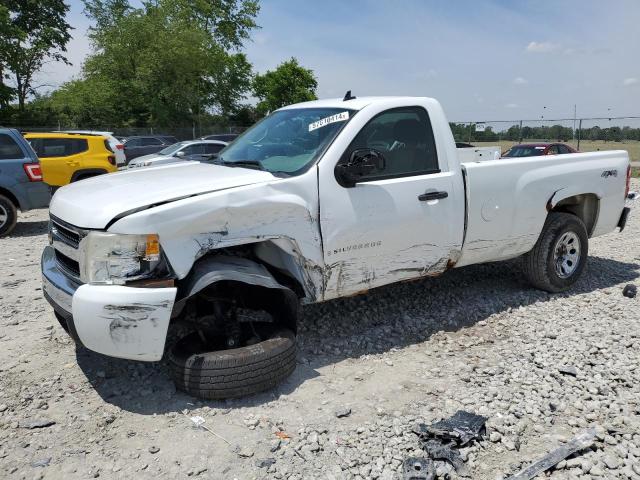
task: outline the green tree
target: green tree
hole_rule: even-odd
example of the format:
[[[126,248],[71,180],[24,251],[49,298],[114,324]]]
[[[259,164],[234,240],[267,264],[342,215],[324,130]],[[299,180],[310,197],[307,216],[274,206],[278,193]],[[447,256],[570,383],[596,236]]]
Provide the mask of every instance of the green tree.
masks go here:
[[[258,6],[255,0],[157,0],[143,3],[141,7],[135,8],[125,0],[85,0],[85,12],[94,21],[90,33],[94,50],[84,63],[81,79],[66,84],[51,96],[52,103],[73,123],[99,123],[117,126],[144,126],[189,125],[212,113],[227,113],[237,109],[250,87],[252,77],[251,66],[240,49],[255,24]]]
[[[258,98],[257,111],[262,115],[287,105],[299,102],[308,101],[317,99],[316,93],[317,81],[312,70],[302,67],[294,57],[280,64],[276,69],[255,77],[253,84],[254,95]]]
[[[5,83],[10,77],[2,60],[10,45],[10,40],[16,37],[21,32],[17,32],[11,21],[10,13],[6,5],[0,4],[0,106],[5,108],[8,106],[9,102],[15,95],[15,89],[12,88]]]
[[[3,0],[0,10],[0,78],[10,78],[14,86],[9,90],[4,82],[0,82],[0,98],[6,99],[9,95],[17,97],[19,111],[23,113],[27,97],[36,93],[38,86],[34,85],[34,78],[47,61],[62,61],[68,63],[65,56],[66,46],[71,37],[70,33],[71,27],[65,19],[69,7],[61,0]]]

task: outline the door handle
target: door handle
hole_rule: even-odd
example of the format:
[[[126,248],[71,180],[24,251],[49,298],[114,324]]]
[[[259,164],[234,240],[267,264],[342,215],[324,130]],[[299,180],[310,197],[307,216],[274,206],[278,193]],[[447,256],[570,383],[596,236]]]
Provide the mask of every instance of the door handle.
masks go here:
[[[419,201],[427,201],[443,199],[448,197],[448,192],[444,191],[432,191],[434,192],[429,192],[422,194],[418,196]]]

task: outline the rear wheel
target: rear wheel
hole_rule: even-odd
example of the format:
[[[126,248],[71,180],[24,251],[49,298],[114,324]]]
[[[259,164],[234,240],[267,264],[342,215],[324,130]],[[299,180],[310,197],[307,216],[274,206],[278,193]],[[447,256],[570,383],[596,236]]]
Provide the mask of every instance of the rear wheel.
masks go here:
[[[579,218],[571,214],[560,212],[553,212],[548,216],[540,236],[533,249],[524,256],[524,273],[531,284],[537,288],[550,292],[560,292],[568,289],[579,279],[586,264],[588,253],[588,237],[585,225]]]
[[[5,236],[11,233],[15,227],[17,220],[17,209],[13,202],[10,199],[3,195],[0,195],[0,237]]]

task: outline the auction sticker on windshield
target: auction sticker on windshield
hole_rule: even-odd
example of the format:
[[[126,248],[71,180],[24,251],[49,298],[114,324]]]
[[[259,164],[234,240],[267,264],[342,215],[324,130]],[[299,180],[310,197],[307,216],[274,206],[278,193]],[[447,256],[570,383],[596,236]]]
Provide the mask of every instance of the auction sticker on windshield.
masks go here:
[[[340,113],[329,116],[312,123],[308,127],[308,131],[310,132],[317,129],[336,122],[344,121],[349,119],[349,112],[345,111]]]

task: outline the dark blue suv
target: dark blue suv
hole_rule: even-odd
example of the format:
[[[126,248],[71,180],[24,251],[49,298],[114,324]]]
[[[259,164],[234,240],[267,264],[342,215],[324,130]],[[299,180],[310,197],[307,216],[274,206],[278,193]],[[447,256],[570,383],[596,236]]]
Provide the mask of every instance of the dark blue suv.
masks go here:
[[[17,221],[17,210],[25,211],[30,209],[43,208],[49,206],[50,194],[48,186],[42,180],[42,176],[37,156],[31,147],[18,131],[12,129],[0,128],[0,237],[7,235],[13,230]]]

